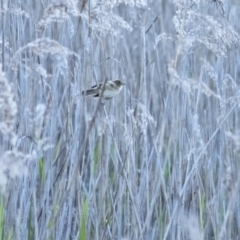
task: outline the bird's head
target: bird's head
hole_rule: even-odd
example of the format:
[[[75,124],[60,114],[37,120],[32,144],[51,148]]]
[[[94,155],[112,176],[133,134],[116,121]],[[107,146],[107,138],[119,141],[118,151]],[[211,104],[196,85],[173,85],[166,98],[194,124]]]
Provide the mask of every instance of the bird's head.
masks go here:
[[[121,87],[119,86],[125,85],[125,83],[123,83],[119,80],[115,80],[114,82],[117,86]]]

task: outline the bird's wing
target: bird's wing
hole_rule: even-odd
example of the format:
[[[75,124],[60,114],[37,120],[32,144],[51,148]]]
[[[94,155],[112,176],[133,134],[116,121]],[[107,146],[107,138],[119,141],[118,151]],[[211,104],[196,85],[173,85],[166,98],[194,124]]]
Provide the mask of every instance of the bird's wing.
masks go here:
[[[90,88],[94,88],[101,87],[103,83],[99,83],[98,85],[94,85]]]
[[[115,83],[112,81],[108,81],[107,83],[109,87],[115,88],[113,87],[115,87]]]

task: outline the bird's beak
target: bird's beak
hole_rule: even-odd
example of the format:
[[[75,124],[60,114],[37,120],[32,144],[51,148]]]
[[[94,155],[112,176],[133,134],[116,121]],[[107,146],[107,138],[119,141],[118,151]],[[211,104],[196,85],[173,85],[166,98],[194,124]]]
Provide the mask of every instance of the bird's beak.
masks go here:
[[[126,85],[126,83],[122,83],[122,85]]]

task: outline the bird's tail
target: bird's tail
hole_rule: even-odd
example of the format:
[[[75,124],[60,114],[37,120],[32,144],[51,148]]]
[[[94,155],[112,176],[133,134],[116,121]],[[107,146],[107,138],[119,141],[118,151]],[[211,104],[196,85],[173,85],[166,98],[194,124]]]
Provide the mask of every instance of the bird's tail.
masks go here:
[[[97,90],[95,89],[89,89],[85,91],[82,91],[82,95],[88,96],[87,95],[97,94]]]

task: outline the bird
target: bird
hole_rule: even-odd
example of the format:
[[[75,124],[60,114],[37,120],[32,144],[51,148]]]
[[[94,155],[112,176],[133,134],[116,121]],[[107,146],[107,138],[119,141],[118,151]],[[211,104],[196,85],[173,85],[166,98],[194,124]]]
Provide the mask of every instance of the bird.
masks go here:
[[[104,100],[105,99],[108,100],[114,97],[120,92],[122,88],[125,84],[123,83],[119,80],[107,80],[105,83],[105,86],[104,83],[104,82],[100,83],[97,85],[92,86],[91,89],[88,89],[84,91],[82,91],[82,95],[86,96],[90,95],[94,95],[94,97],[99,97],[104,86],[104,88],[102,96]]]

